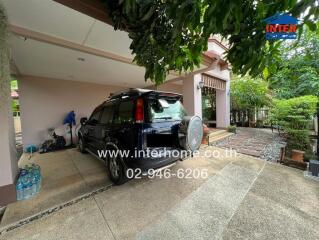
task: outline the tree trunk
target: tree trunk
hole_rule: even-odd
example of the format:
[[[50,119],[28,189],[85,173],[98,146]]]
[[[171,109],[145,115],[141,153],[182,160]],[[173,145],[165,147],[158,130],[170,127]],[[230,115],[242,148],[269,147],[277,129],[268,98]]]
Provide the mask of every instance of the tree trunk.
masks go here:
[[[245,123],[245,111],[242,111],[242,127],[244,127]]]
[[[233,110],[232,113],[232,118],[234,119],[232,119],[235,124],[236,124],[236,115],[237,111],[235,110]]]

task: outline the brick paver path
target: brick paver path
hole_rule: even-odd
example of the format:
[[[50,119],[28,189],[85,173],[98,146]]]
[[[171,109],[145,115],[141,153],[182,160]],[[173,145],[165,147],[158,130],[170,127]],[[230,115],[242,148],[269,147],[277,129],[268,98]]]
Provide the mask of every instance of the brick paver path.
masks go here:
[[[270,154],[273,154],[268,150],[273,150],[277,153],[280,148],[280,142],[282,141],[279,137],[277,132],[273,132],[269,129],[247,128],[237,128],[237,133],[229,138],[218,142],[214,144],[219,147],[226,148],[234,148],[237,152],[257,157],[263,157],[266,151]],[[275,149],[272,148],[279,148]]]

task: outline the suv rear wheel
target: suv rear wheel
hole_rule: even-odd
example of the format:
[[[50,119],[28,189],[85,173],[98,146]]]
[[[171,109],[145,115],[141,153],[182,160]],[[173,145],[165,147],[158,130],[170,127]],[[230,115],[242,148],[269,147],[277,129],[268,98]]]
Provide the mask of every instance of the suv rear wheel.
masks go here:
[[[81,153],[87,153],[86,149],[84,148],[86,148],[85,143],[82,137],[79,137],[78,144],[79,149]]]
[[[113,156],[108,159],[108,164],[107,164],[110,177],[111,180],[114,184],[119,185],[120,185],[126,182],[127,180],[126,174],[125,172],[125,168],[121,160],[118,156]]]

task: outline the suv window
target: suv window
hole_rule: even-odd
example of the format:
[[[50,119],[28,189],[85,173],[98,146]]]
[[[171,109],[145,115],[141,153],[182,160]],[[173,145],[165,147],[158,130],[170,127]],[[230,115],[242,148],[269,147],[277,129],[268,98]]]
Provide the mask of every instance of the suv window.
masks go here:
[[[149,113],[150,121],[154,121],[173,120],[182,120],[184,116],[186,116],[187,115],[185,110],[183,106],[179,100],[173,99],[161,98],[157,98],[159,99],[149,99],[148,104]]]
[[[103,110],[103,112],[101,118],[101,124],[108,124],[112,122],[113,118],[113,106],[106,106]]]
[[[114,120],[115,123],[129,123],[133,122],[133,101],[124,101],[119,104],[118,112],[117,115]]]
[[[89,120],[90,122],[95,124],[99,122],[102,109],[103,108],[99,107],[95,109],[91,115]]]

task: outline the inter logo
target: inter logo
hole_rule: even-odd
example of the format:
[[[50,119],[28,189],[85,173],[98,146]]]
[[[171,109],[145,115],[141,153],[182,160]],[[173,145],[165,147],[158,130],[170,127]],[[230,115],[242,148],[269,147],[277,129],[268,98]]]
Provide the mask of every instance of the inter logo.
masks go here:
[[[263,20],[266,24],[266,39],[268,40],[289,39],[296,39],[297,37],[297,28],[298,20],[295,18],[287,14],[281,14],[277,13],[277,14]]]

